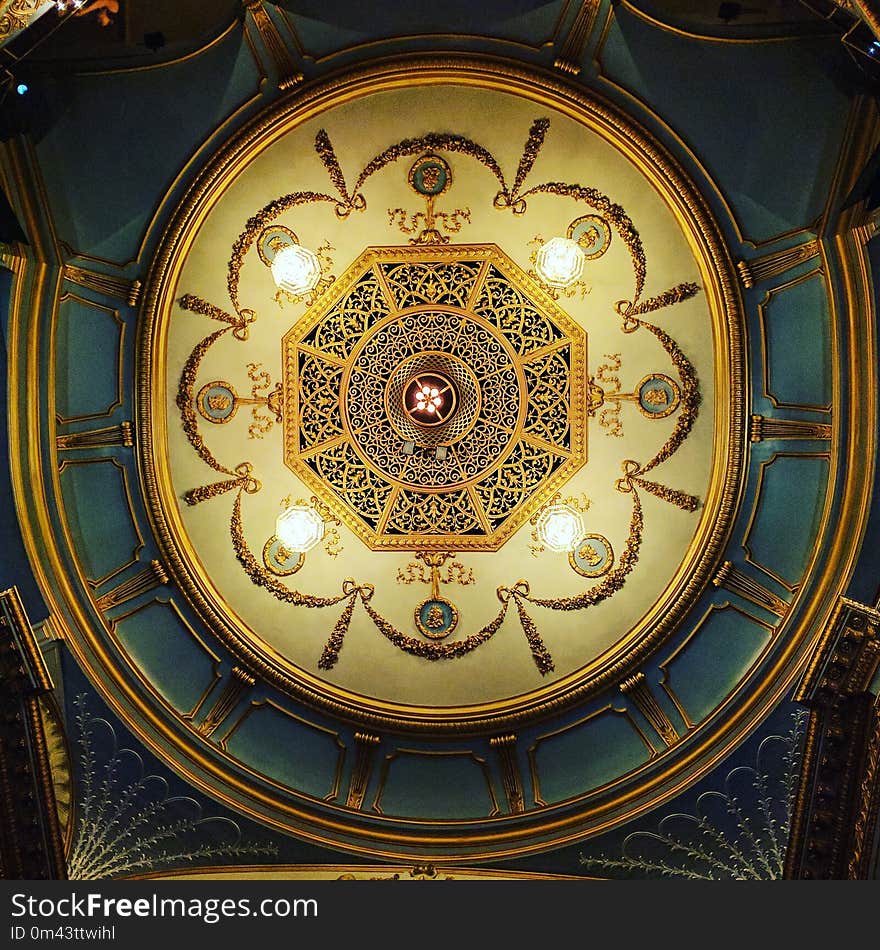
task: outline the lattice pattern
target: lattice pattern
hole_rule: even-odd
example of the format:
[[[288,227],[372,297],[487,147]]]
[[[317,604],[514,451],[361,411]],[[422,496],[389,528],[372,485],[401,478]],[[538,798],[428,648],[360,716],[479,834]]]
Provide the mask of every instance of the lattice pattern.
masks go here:
[[[304,450],[326,442],[344,434],[338,396],[342,368],[309,353],[300,353],[298,370],[300,415],[300,448]]]
[[[470,496],[466,491],[458,491],[441,494],[429,494],[405,490],[397,498],[386,526],[386,531],[391,534],[418,535],[455,535],[484,534],[483,528]]]
[[[474,488],[486,516],[494,527],[508,517],[517,507],[522,505],[527,497],[565,461],[565,456],[555,455],[521,440],[503,464]]]
[[[458,262],[444,264],[422,263],[405,263],[383,264],[382,269],[397,308],[401,310],[423,304],[433,304],[465,308],[475,285],[480,267],[479,262]]]
[[[323,351],[343,360],[347,358],[354,347],[370,327],[389,312],[389,306],[379,282],[373,273],[367,271],[345,297],[340,301],[335,306],[303,341],[315,350]]]
[[[528,395],[528,404],[526,416],[525,430],[546,442],[567,450],[570,444],[570,430],[568,412],[570,385],[569,347],[565,346],[524,365]]]
[[[523,355],[563,339],[564,335],[560,329],[535,307],[522,290],[518,288],[493,264],[474,307],[474,312],[496,325],[519,353]]]
[[[584,413],[585,338],[582,330],[552,304],[531,302],[528,279],[498,249],[493,245],[416,250],[393,248],[368,250],[339,281],[340,299],[320,301],[286,337],[285,401],[295,396],[299,413],[285,412],[287,462],[370,546],[385,548],[447,545],[455,549],[494,550],[547,500],[545,496],[585,462],[585,427],[571,422]],[[440,425],[423,427],[404,409],[403,394],[419,373],[439,373],[455,387],[456,411]]]
[[[317,474],[329,484],[333,485],[336,494],[355,512],[374,528],[378,525],[392,490],[391,486],[373,473],[361,462],[349,445],[341,443],[327,449],[310,459]]]

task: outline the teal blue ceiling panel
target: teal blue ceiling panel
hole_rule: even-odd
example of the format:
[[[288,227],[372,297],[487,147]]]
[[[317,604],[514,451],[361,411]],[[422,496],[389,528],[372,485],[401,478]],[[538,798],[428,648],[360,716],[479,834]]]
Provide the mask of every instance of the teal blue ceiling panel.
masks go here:
[[[219,660],[216,654],[209,650],[172,604],[158,600],[153,600],[144,605],[114,618],[111,622],[115,635],[132,661],[152,680],[163,697],[178,713],[185,715],[194,709],[206,692],[213,687],[218,677]]]
[[[750,560],[789,585],[795,585],[800,581],[814,553],[816,534],[824,506],[829,473],[829,458],[823,454],[805,455],[777,453],[760,465],[758,493],[744,545]]]
[[[817,269],[771,290],[760,307],[762,354],[764,369],[764,395],[775,407],[830,409],[832,400],[832,356],[828,292],[823,274]]]
[[[58,118],[37,146],[37,155],[53,211],[58,237],[77,251],[118,263],[135,259],[147,226],[164,195],[189,160],[222,121],[258,92],[259,71],[238,27],[215,46],[192,58],[152,69],[78,75],[69,79]],[[207,82],[213,92],[209,98],[202,93]]]
[[[471,819],[486,818],[498,813],[498,804],[486,760],[469,751],[423,751],[415,749],[398,749],[386,756],[381,769],[379,784],[373,803],[373,809],[390,816],[430,819]]]
[[[126,470],[116,459],[109,458],[78,460],[66,460],[59,466],[61,490],[70,531],[87,581],[96,589],[136,562],[144,542],[134,518],[131,493]]]
[[[389,4],[367,15],[362,4],[348,0],[325,2],[278,2],[279,15],[288,17],[307,56],[319,59],[357,44],[395,37],[411,37],[424,35],[491,37],[534,46],[552,41],[561,21],[569,11],[570,0],[494,0],[477,4],[463,0],[440,5],[430,2],[409,2],[405,4]]]
[[[663,672],[663,687],[693,722],[699,722],[721,703],[757,659],[769,642],[771,631],[767,625],[737,608],[725,604],[712,607],[678,648],[661,662],[660,667]]]
[[[325,800],[333,800],[337,797],[346,748],[338,733],[315,725],[282,709],[270,702],[251,704],[234,723],[216,736],[222,747],[244,763],[282,786]]]
[[[597,788],[646,762],[652,753],[647,741],[637,728],[628,714],[609,707],[560,730],[537,736],[529,748],[529,754],[536,804],[551,804],[566,800],[587,790]]]
[[[757,243],[792,229],[810,226],[823,211],[846,124],[850,101],[841,79],[847,59],[838,39],[803,39],[786,42],[722,43],[693,39],[651,25],[618,5],[600,57],[602,75],[642,101],[679,135],[705,165],[731,205],[745,238]],[[681,63],[694,81],[682,81]]]
[[[68,292],[60,298],[56,331],[55,371],[56,377],[56,415],[60,423],[90,419],[109,418],[122,403],[122,352],[125,328],[118,311],[91,302]]]

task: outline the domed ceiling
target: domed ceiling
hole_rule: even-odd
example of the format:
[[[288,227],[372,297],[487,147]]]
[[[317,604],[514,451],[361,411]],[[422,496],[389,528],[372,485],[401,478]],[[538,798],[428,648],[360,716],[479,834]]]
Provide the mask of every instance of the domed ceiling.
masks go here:
[[[143,366],[152,432],[146,461],[156,479],[158,517],[168,528],[185,585],[273,670],[364,712],[406,703],[408,716],[454,716],[441,707],[514,709],[589,683],[666,630],[685,605],[687,583],[704,573],[725,524],[718,511],[733,462],[729,439],[736,310],[723,302],[720,270],[699,233],[712,233],[655,158],[637,152],[602,111],[528,89],[410,82],[365,84],[307,109],[285,108],[233,157],[221,185],[208,189],[174,239],[156,298],[149,367]],[[267,254],[279,234],[317,252],[322,273],[316,289],[297,295],[276,287]],[[290,504],[312,505],[326,525],[322,544],[297,557],[275,538],[276,517]],[[555,235],[580,240],[585,261],[577,281],[554,289],[535,268],[539,251]],[[406,407],[408,383],[433,372],[447,382],[451,414],[444,423],[421,425]],[[544,541],[540,520],[563,503],[579,528],[566,550],[553,552]]]
[[[191,783],[236,810],[313,842],[387,859],[489,860],[551,848],[618,825],[693,783],[742,739],[789,686],[842,584],[835,526],[855,537],[863,529],[865,474],[854,465],[839,479],[841,447],[859,442],[859,395],[842,396],[847,347],[826,272],[848,266],[794,231],[776,256],[750,271],[741,258],[757,259],[707,172],[672,135],[660,140],[609,100],[545,74],[481,58],[410,56],[288,90],[232,133],[224,126],[166,193],[143,237],[143,288],[112,277],[98,256],[72,252],[55,287],[33,278],[14,300],[11,344],[17,381],[38,377],[41,399],[13,406],[19,473],[26,543],[73,652],[126,725]]]

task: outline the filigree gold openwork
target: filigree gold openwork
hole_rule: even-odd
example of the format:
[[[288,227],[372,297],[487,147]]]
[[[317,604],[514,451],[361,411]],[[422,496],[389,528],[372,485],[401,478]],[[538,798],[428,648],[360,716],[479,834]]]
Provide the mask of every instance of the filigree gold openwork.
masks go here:
[[[284,338],[285,461],[368,545],[376,549],[496,550],[586,461],[585,384],[586,335],[495,245],[452,245],[441,249],[371,248],[359,257],[333,288]],[[455,387],[457,408],[441,425],[419,426],[402,403],[407,385],[421,373],[434,373]]]

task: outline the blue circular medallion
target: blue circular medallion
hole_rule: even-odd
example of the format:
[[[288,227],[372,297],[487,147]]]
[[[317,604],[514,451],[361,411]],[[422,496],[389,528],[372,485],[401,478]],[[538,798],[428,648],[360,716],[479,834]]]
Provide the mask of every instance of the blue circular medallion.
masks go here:
[[[199,413],[206,421],[216,424],[227,423],[235,414],[238,407],[237,394],[230,384],[222,381],[212,381],[201,388],[196,398],[196,403]]]
[[[442,158],[436,155],[430,154],[418,159],[410,169],[409,180],[411,187],[419,194],[426,197],[435,197],[441,195],[451,186],[452,179],[450,167]]]
[[[611,230],[605,219],[597,215],[584,215],[574,220],[569,226],[567,234],[568,238],[577,242],[581,248],[587,261],[599,258],[607,251],[611,241]]]
[[[577,573],[585,577],[595,578],[604,575],[611,569],[614,559],[613,549],[609,541],[603,536],[596,534],[588,534],[577,543],[569,555],[569,560],[572,567]]]
[[[297,572],[303,565],[305,561],[305,553],[290,552],[274,534],[265,544],[263,550],[263,561],[266,568],[273,574],[277,576],[288,576]]]
[[[640,409],[644,415],[653,418],[663,418],[671,414],[678,407],[680,400],[680,390],[677,384],[669,377],[663,374],[651,374],[643,379],[639,384],[636,393]]]
[[[432,598],[422,602],[415,610],[415,623],[420,632],[425,636],[432,639],[441,639],[449,635],[454,629],[458,622],[458,610],[451,602],[441,598]]]

